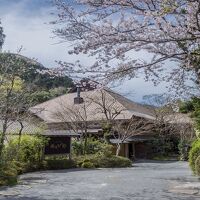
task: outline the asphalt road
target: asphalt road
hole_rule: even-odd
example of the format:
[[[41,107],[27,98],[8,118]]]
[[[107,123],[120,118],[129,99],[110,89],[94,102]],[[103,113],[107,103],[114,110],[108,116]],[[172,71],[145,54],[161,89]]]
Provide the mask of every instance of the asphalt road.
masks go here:
[[[134,164],[134,168],[112,169],[107,169],[85,170],[78,169],[72,170],[50,171],[25,174],[21,176],[21,180],[19,185],[12,187],[5,187],[0,189],[0,199],[3,200],[79,200],[175,200],[200,200],[200,180],[193,176],[186,162],[158,162],[146,161]]]

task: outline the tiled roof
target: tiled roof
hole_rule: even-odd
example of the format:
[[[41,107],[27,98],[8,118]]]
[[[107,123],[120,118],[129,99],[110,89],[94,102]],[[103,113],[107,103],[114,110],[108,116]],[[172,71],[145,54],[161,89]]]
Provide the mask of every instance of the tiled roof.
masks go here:
[[[22,131],[22,134],[36,134],[41,132],[42,129],[43,128],[34,124],[30,121],[24,121],[22,122],[24,127]],[[12,122],[12,121],[8,123],[7,133],[10,134],[18,134],[21,127],[19,122]],[[0,130],[4,129],[3,128],[3,122],[4,121],[0,120]]]
[[[41,134],[47,136],[52,136],[50,135],[54,136],[58,135],[60,136],[64,135],[62,136],[80,136],[82,131],[80,130],[79,130],[76,132],[72,130],[53,130],[47,129],[49,130],[46,130]],[[97,132],[102,131],[102,129],[87,129],[88,133],[99,133]]]
[[[153,111],[145,106],[134,102],[106,88],[102,88],[100,89],[96,89],[92,91],[81,92],[81,96],[84,100],[84,103],[80,104],[74,104],[74,98],[78,95],[75,93],[69,93],[37,105],[30,108],[30,112],[34,114],[43,120],[47,123],[55,123],[77,121],[85,121],[83,120],[91,121],[95,121],[106,120],[105,115],[102,110],[102,97],[105,101],[105,107],[111,111],[111,113],[120,112],[115,119],[129,119],[133,116],[143,117],[149,119],[154,119]],[[62,113],[62,119],[59,116],[60,113]],[[76,117],[72,117],[72,115],[76,115]],[[63,118],[64,114],[64,120]]]

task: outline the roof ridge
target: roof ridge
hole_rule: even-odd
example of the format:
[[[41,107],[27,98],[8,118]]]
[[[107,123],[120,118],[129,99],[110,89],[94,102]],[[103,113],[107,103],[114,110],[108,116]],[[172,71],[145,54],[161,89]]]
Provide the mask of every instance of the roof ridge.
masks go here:
[[[49,102],[53,101],[57,99],[59,99],[65,96],[70,95],[72,95],[77,92],[73,92],[75,93],[68,93],[60,95],[61,96],[53,97],[53,98],[41,103],[35,105],[31,107],[30,108],[30,109],[36,107],[43,105]],[[98,90],[99,89],[95,89],[93,90],[80,92],[83,93],[89,93],[90,91],[90,93]]]
[[[108,88],[108,92],[111,92],[123,98],[124,99],[125,99],[130,102],[141,106],[145,107],[145,104],[142,104],[134,101],[116,92]],[[107,90],[107,89],[106,88],[106,90]]]
[[[126,109],[129,113],[129,110],[117,99],[110,94],[110,92],[115,93],[113,90],[110,89],[106,87],[102,89],[104,90],[113,98],[124,108],[125,108],[125,111]],[[118,96],[119,94],[116,93]]]
[[[68,94],[64,94],[57,97],[53,97],[53,98],[48,100],[41,103],[39,103],[29,108],[31,109],[35,107],[36,107],[46,104],[48,102],[50,102],[56,99],[58,99],[62,97],[63,96],[70,94],[73,94],[71,93],[66,93]]]
[[[122,103],[121,101],[125,100],[127,103],[131,103],[133,107],[134,106],[138,106],[143,108],[147,111],[151,111],[151,108],[146,106],[146,105],[141,104],[137,102],[135,102],[131,100],[126,97],[125,97],[122,95],[108,88],[108,90],[105,90],[114,98],[116,98],[116,96],[113,97],[112,94],[115,95],[120,96],[118,97],[122,98],[120,102],[120,99],[117,99],[117,100],[122,106],[126,108],[128,112],[133,113],[131,112],[132,110],[128,108],[128,105]],[[153,114],[152,112],[152,114],[151,117]],[[148,115],[150,115],[149,113]]]

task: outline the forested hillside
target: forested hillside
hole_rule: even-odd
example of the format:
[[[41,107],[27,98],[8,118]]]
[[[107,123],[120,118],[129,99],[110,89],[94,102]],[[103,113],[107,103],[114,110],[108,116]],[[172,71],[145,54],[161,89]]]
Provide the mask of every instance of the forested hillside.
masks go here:
[[[73,85],[73,81],[69,77],[62,75],[62,76],[57,74],[51,69],[45,67],[41,64],[36,61],[36,60],[28,58],[18,54],[8,53],[1,53],[0,56],[0,60],[4,63],[8,65],[9,65],[7,73],[8,72],[9,74],[9,69],[13,69],[16,67],[16,63],[18,63],[18,66],[23,66],[23,69],[18,76],[24,83],[26,86],[31,87],[31,91],[32,91],[29,98],[31,102],[31,104],[35,104],[43,102],[52,98],[63,94],[67,92],[68,88],[72,87]],[[0,71],[2,77],[5,72],[5,71],[0,70]]]

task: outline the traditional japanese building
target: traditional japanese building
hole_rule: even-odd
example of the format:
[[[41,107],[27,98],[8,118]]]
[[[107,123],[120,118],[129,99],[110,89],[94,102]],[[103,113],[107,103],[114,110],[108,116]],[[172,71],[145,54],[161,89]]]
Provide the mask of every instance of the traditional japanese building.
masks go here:
[[[103,137],[103,128],[106,123],[124,123],[129,122],[133,118],[140,120],[148,121],[150,124],[155,119],[154,114],[154,109],[151,107],[136,103],[109,89],[104,87],[83,90],[77,86],[77,89],[72,91],[67,94],[63,95],[30,108],[30,112],[45,123],[47,127],[43,134],[46,135],[63,135],[76,136],[84,134],[86,132],[91,135]],[[114,144],[117,143],[123,143],[119,154],[128,157],[146,157],[149,150],[143,142],[151,140],[154,134],[150,125],[148,131],[148,124],[146,131],[141,134],[139,133],[131,134],[123,140],[119,137],[111,137],[110,142]]]

